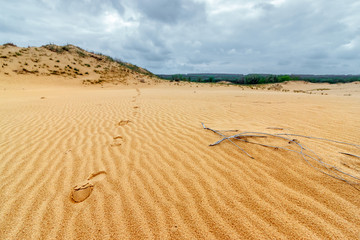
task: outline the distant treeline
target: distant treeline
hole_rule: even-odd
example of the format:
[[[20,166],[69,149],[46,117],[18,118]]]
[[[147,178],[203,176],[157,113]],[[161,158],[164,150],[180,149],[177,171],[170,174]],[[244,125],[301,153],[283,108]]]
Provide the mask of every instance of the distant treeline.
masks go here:
[[[210,82],[215,83],[219,82],[224,81],[230,82],[234,84],[254,84],[277,83],[287,81],[304,81],[316,83],[344,83],[349,82],[360,81],[360,75],[296,75],[284,75],[262,74],[249,74],[245,75],[241,74],[215,74],[205,73],[203,74],[185,74],[163,75],[164,74],[156,75],[160,77],[160,78],[172,81],[180,81],[199,82],[208,83]]]

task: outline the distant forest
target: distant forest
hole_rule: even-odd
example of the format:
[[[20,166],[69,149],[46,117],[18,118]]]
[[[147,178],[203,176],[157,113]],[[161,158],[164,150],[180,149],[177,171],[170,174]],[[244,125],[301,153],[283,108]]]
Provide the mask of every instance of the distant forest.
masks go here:
[[[304,81],[316,83],[345,83],[349,82],[360,81],[360,75],[297,75],[284,75],[262,74],[228,74],[204,73],[202,74],[180,74],[168,75],[164,74],[156,75],[161,78],[172,81],[187,81],[192,82],[215,83],[224,81],[236,84],[240,84],[245,85],[273,83],[278,83],[286,81]]]

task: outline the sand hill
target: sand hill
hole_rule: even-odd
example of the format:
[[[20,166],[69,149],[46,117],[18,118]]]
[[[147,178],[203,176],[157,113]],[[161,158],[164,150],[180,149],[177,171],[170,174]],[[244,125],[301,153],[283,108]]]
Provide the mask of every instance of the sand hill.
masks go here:
[[[150,72],[132,64],[113,59],[109,56],[88,52],[78,47],[72,45],[60,46],[51,44],[40,47],[30,47],[24,48],[18,47],[12,44],[5,44],[0,47],[0,57],[1,61],[0,72],[0,76],[9,81],[19,81],[36,77],[34,81],[48,84],[55,81],[50,80],[57,76],[63,77],[63,81],[67,81],[68,83],[89,85],[96,84],[130,85],[137,84],[143,85],[148,84],[154,84],[157,78]]]
[[[99,54],[90,53],[70,45],[63,47],[50,45],[42,47],[20,48],[14,46],[0,46],[0,239],[360,239],[360,84],[311,84],[294,82],[277,85],[240,87],[226,84],[199,84],[171,82],[161,82],[140,68],[117,63]],[[219,142],[225,135],[229,138]]]

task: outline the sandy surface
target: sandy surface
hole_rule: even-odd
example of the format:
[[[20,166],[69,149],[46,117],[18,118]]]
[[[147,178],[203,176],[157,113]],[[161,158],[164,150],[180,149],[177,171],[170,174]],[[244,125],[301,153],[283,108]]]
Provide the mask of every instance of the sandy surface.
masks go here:
[[[360,144],[360,84],[324,85],[293,83],[284,86],[290,91],[276,91],[235,87],[188,84],[155,86],[146,88],[135,86],[125,89],[110,87],[80,87],[24,85],[1,84],[0,106],[0,239],[360,239],[360,191],[348,184],[330,177],[309,166],[299,154],[239,142],[255,159],[250,158],[228,141],[210,148],[209,144],[221,139],[215,133],[202,129],[201,121],[213,129],[233,129],[274,133],[283,132],[315,136]],[[323,159],[327,160],[360,178],[360,160],[354,157],[338,154],[338,152],[350,152],[359,156],[360,148],[302,138],[297,140],[310,147]],[[292,91],[314,89],[312,94]]]

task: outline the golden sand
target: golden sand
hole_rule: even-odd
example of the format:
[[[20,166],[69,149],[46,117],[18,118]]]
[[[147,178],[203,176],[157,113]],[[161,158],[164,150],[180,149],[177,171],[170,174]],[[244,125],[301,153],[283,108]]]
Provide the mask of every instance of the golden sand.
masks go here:
[[[31,83],[31,78],[28,84],[16,85],[2,83],[0,95],[0,239],[358,239],[360,235],[360,192],[350,185],[330,177],[312,168],[297,154],[250,145],[242,144],[255,158],[251,159],[227,141],[211,148],[209,144],[219,140],[219,136],[202,128],[201,122],[216,129],[237,129],[244,131],[286,132],[327,138],[360,144],[360,84],[326,85],[328,95],[321,95],[320,90],[313,94],[235,87],[194,84],[166,84],[145,88],[136,86],[126,89],[110,87],[39,86]],[[360,176],[359,160],[337,153],[341,151],[360,155],[360,149],[331,143],[321,144],[309,139],[301,139],[302,143],[309,145],[324,159],[331,158]],[[282,86],[295,89],[324,88],[315,84],[291,83]]]
[[[1,52],[0,87],[0,239],[360,239],[360,197],[359,185],[351,185],[328,176],[312,167],[298,153],[270,148],[234,140],[254,158],[251,158],[227,140],[215,146],[208,146],[222,138],[218,135],[203,128],[202,123],[213,129],[264,132],[275,134],[283,132],[331,139],[360,145],[360,83],[328,85],[299,82],[243,87],[215,84],[165,83],[129,70],[116,68],[113,64],[90,56],[82,57],[77,55],[78,50],[57,54],[43,48],[32,48],[2,47]],[[360,149],[354,146],[297,137],[293,141],[311,148],[322,160],[343,171],[360,179]],[[289,146],[290,142],[273,142],[279,147]],[[273,143],[267,138],[260,141],[266,144]],[[101,80],[106,83],[90,84]],[[356,156],[338,153],[350,153]]]

